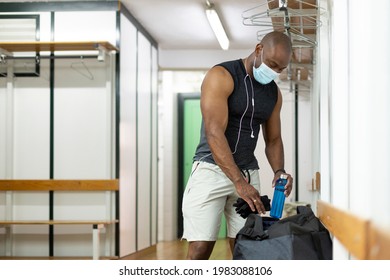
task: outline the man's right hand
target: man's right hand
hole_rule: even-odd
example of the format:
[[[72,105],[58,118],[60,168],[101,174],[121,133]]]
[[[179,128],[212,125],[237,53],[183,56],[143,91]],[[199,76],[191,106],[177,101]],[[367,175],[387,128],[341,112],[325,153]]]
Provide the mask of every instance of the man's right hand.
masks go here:
[[[249,207],[249,206],[246,201],[239,197],[235,203],[232,205],[234,206],[236,211],[241,217],[245,219],[252,213],[258,214],[257,210],[253,212]],[[267,195],[263,195],[262,197],[261,195],[261,202],[262,202],[264,206],[266,211],[269,211],[270,209],[270,200]]]
[[[239,182],[235,184],[238,195],[247,202],[252,211],[252,212],[256,212],[264,214],[266,213],[266,210],[261,200],[260,194],[259,194],[258,190],[248,183],[246,182],[244,178]]]

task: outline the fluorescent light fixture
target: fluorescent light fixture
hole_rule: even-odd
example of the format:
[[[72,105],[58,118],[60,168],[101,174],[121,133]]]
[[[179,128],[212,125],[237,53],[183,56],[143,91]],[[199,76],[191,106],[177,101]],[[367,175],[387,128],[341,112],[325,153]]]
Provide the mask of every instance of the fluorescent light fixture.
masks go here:
[[[206,15],[212,29],[215,34],[220,45],[223,50],[227,50],[229,47],[229,40],[227,36],[221,21],[215,9],[213,4],[211,4],[207,1]]]

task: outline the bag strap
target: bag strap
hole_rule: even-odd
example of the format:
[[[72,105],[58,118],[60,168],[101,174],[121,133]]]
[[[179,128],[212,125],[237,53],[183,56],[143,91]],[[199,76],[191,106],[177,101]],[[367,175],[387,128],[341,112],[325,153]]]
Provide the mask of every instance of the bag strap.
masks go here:
[[[268,234],[264,231],[263,226],[262,217],[259,215],[252,213],[247,217],[247,219],[245,225],[239,232],[238,235],[242,235],[254,240],[262,240],[266,238],[268,238]]]

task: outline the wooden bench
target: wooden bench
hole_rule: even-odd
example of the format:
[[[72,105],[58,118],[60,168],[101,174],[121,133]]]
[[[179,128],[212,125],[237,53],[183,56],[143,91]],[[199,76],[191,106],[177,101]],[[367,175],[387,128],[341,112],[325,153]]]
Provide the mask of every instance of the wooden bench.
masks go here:
[[[21,191],[34,192],[52,192],[63,191],[74,192],[89,191],[93,192],[100,191],[119,192],[119,180],[113,179],[115,180],[0,180],[0,191],[9,192]],[[100,229],[110,225],[116,224],[120,223],[118,219],[108,219],[90,220],[74,219],[60,220],[56,219],[40,220],[14,220],[8,217],[4,220],[0,220],[0,226],[6,227],[6,235],[10,236],[10,227],[14,225],[47,225],[51,226],[60,225],[92,225],[92,259],[99,259],[100,245],[99,236],[100,238]]]
[[[375,224],[371,221],[358,216],[348,211],[340,209],[329,203],[319,200],[317,203],[317,215],[321,221],[331,234],[339,240],[348,251],[352,255],[357,259],[366,260],[390,259],[390,230],[382,228]]]

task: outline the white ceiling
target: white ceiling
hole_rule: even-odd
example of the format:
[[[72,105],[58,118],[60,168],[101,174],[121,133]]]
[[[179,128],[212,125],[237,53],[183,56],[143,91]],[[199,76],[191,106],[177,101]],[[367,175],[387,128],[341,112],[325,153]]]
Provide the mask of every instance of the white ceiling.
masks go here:
[[[243,13],[247,16],[264,13],[260,19],[263,23],[268,22],[272,27],[284,28],[284,11],[281,17],[267,17],[266,14],[272,10],[279,10],[279,0],[209,0],[214,5],[222,20],[230,40],[229,52],[222,51],[214,34],[207,20],[205,12],[206,0],[122,0],[121,2],[158,43],[163,55],[160,61],[162,67],[173,68],[184,67],[168,64],[175,60],[180,54],[179,50],[189,50],[191,54],[186,53],[181,61],[185,60],[185,55],[194,57],[197,51],[201,52],[218,50],[222,53],[237,56],[234,51],[252,50],[259,41],[258,32],[264,35],[269,27],[252,26],[244,25],[243,20]],[[298,16],[293,11],[297,11],[301,15],[316,13],[316,0],[285,0],[288,5],[291,28],[310,38],[315,40],[316,28],[311,28],[313,21],[310,17]],[[282,79],[309,80],[312,70],[310,66],[313,62],[313,47],[295,47],[293,59],[295,63],[289,71],[289,78],[286,70]],[[293,44],[302,42],[302,38],[293,38]],[[202,56],[195,56],[195,60],[201,60]],[[213,60],[214,57],[207,56],[208,61]],[[170,56],[166,55],[170,52]],[[191,67],[195,67],[193,63]]]
[[[206,4],[206,0],[122,0],[121,2],[158,43],[160,49],[168,50],[183,49],[210,49],[221,50],[218,42],[207,20],[205,12]],[[257,37],[257,32],[261,27],[245,26],[242,19],[242,13],[247,10],[266,3],[266,0],[210,0],[214,5],[219,14],[227,32],[230,42],[230,50],[241,49],[253,49],[258,42]],[[262,9],[266,10],[267,5],[263,5]]]
[[[197,50],[221,50],[218,42],[207,20],[205,12],[206,4],[206,0],[120,0],[119,2],[127,8],[130,12],[158,43],[160,49],[165,50],[176,50],[180,49]],[[244,26],[242,18],[242,13],[247,10],[261,5],[260,11],[266,11],[267,7],[267,0],[208,0],[214,5],[222,20],[230,40],[230,46],[229,50],[252,49],[258,43],[257,32],[262,28],[251,26]],[[52,0],[0,0],[0,2],[43,2]],[[57,0],[60,1],[77,1],[75,0]],[[85,1],[97,1],[95,0],[82,0]],[[100,1],[110,1],[108,0],[97,0]]]

